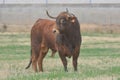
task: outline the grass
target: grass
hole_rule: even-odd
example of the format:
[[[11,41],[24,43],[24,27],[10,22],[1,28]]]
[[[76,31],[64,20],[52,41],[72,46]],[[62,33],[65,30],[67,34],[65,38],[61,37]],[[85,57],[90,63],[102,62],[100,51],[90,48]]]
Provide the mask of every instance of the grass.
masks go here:
[[[120,35],[116,34],[94,33],[82,33],[83,42],[82,43],[80,56],[78,60],[78,72],[74,72],[72,64],[72,59],[68,59],[68,68],[69,72],[64,72],[63,66],[61,61],[57,53],[56,54],[54,58],[50,58],[51,52],[50,50],[45,58],[43,66],[44,68],[44,72],[42,73],[35,73],[30,67],[28,70],[24,70],[27,65],[29,61],[30,55],[30,34],[28,33],[0,33],[0,76],[0,80],[69,80],[67,79],[72,80],[120,80]]]

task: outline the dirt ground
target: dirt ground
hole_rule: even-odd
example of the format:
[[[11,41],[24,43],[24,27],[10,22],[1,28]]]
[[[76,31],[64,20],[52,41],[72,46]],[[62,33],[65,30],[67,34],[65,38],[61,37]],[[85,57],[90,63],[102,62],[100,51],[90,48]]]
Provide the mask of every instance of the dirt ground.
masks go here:
[[[120,33],[120,25],[114,24],[103,25],[101,24],[90,24],[82,23],[81,25],[80,23],[81,32],[93,32],[106,33]],[[30,32],[32,25],[6,25],[0,24],[0,32]]]

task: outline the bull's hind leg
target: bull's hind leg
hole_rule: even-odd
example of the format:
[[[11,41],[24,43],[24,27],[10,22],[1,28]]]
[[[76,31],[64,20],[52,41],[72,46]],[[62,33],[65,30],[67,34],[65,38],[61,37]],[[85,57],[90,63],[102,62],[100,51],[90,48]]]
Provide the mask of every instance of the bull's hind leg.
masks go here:
[[[52,50],[51,58],[52,57],[54,57],[56,52],[56,50]]]
[[[46,55],[48,51],[48,48],[46,46],[42,45],[40,51],[39,57],[38,60],[39,72],[43,72],[43,60]]]
[[[37,60],[38,58],[35,54],[34,50],[32,50],[32,66],[35,72],[37,72]]]

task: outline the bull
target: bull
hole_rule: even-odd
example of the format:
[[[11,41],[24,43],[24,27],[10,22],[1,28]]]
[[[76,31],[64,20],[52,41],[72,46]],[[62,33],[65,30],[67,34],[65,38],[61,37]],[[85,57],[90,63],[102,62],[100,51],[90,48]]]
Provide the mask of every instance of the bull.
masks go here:
[[[53,27],[56,26],[55,23],[56,22],[51,20],[45,19],[38,19],[33,26],[31,30],[31,56],[30,61],[27,67],[26,68],[27,70],[30,66],[32,62],[32,66],[35,72],[38,72],[37,65],[38,63],[39,71],[43,71],[42,64],[44,58],[48,51],[48,49],[51,49],[52,51],[52,55],[50,56],[54,56],[54,55],[57,50],[55,42],[55,39],[53,31]]]
[[[52,49],[53,50],[58,51],[60,57],[62,61],[64,68],[65,71],[68,71],[67,66],[67,61],[66,57],[72,57],[73,59],[73,63],[74,71],[77,71],[77,61],[79,56],[80,50],[80,46],[82,41],[81,36],[80,29],[80,25],[77,18],[74,14],[67,12],[69,11],[62,12],[56,17],[51,16],[48,12],[47,10],[46,12],[48,16],[49,17],[56,20],[57,21],[48,20],[44,19],[42,20],[38,20],[34,25],[31,31],[31,47],[32,51],[30,64],[29,64],[27,68],[29,67],[32,62],[33,69],[36,71],[37,71],[37,64],[38,62],[39,71],[43,71],[43,66],[42,68],[43,60],[48,51],[48,49]]]

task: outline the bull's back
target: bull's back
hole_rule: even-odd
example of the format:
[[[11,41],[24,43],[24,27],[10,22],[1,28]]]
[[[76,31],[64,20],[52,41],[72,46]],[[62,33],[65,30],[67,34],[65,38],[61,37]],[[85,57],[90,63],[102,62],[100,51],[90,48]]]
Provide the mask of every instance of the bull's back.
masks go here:
[[[49,48],[54,49],[55,49],[55,37],[52,31],[54,26],[55,26],[55,21],[44,19],[39,19],[39,21],[38,19],[32,28],[31,33],[31,45],[35,46],[35,47],[40,45],[43,40],[44,40],[45,45]]]

